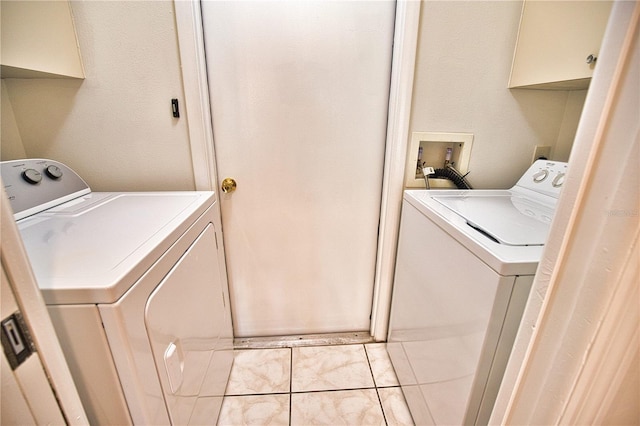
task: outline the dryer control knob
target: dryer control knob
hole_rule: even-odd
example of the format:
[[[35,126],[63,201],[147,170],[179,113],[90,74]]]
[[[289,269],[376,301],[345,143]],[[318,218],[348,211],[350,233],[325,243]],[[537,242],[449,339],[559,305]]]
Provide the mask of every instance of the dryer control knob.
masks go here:
[[[45,172],[48,177],[56,180],[62,177],[63,173],[61,169],[57,166],[53,165],[50,165],[45,168]]]
[[[34,169],[27,169],[22,172],[22,176],[24,180],[30,184],[38,184],[42,179],[42,175],[41,173]]]
[[[539,183],[545,180],[548,177],[549,171],[545,169],[539,171],[533,175],[533,181],[537,183]]]
[[[556,188],[561,187],[564,182],[565,178],[565,173],[558,173],[558,175],[554,178],[552,182],[552,186]]]

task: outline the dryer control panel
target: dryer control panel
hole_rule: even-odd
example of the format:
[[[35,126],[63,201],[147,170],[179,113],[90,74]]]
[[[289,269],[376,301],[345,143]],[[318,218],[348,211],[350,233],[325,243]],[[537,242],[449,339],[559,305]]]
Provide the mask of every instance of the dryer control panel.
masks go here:
[[[514,187],[524,188],[556,198],[559,196],[562,186],[564,182],[568,164],[564,162],[560,162],[544,160],[536,160],[522,176]]]
[[[18,220],[87,194],[91,192],[90,188],[82,178],[70,168],[63,164],[52,160],[44,159],[25,159],[0,162],[0,168],[3,185],[14,213],[14,218]]]

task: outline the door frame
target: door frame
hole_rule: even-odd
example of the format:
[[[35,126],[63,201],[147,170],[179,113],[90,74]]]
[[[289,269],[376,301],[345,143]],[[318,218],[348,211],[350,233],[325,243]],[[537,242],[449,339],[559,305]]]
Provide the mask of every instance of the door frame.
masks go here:
[[[638,75],[638,62],[633,40],[637,43],[640,26],[640,2],[614,2],[599,56],[599,62],[592,78],[573,146],[569,168],[533,286],[500,388],[489,424],[601,424],[612,419],[611,414],[626,415],[627,420],[639,410],[622,411],[620,403],[631,387],[638,387],[638,379],[625,381],[637,365],[640,343],[638,293],[640,227],[637,198],[632,196],[637,189],[637,182],[628,171],[637,169],[640,127],[637,123],[638,100],[624,95],[637,92],[637,81],[624,75]]]
[[[11,294],[2,294],[2,298],[9,300],[15,297],[15,303],[23,317],[35,346],[35,351],[25,363],[12,372],[24,400],[30,409],[35,420],[54,422],[63,415],[69,425],[87,425],[88,420],[49,315],[43,298],[34,276],[16,223],[5,190],[0,189],[0,232],[2,238],[0,245],[0,256],[3,279],[7,279]],[[18,406],[5,408],[21,415],[29,415]],[[11,401],[23,399],[18,395],[12,395]],[[0,188],[5,187],[0,178]],[[33,357],[39,359],[32,362]],[[26,364],[31,363],[31,368]]]
[[[397,0],[396,7],[391,77],[382,189],[382,195],[372,310],[369,334],[377,341],[386,341],[387,335],[401,207],[407,146],[420,13],[420,2],[408,0]],[[214,144],[207,82],[201,10],[199,1],[174,1],[176,24],[182,71],[184,94],[184,109],[188,123],[194,178],[197,190],[217,190],[218,186],[216,170]],[[216,223],[217,229],[222,229],[222,223]]]

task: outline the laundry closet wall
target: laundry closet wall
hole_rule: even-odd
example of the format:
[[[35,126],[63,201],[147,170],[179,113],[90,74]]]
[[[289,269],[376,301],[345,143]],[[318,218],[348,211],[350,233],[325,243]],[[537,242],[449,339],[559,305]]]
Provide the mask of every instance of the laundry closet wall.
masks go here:
[[[474,133],[474,138],[469,167],[470,173],[468,179],[475,188],[510,188],[529,166],[536,145],[549,145],[553,147],[553,160],[567,161],[586,94],[586,90],[574,91],[559,91],[516,89],[507,88],[523,2],[505,1],[424,1],[422,7],[411,116],[410,132],[457,132]]]
[[[109,2],[71,1],[86,75],[86,80],[4,80],[2,119],[2,159],[10,159],[8,147],[13,146],[12,152],[21,152],[22,144],[28,157],[51,157],[77,168],[94,190],[195,189],[186,118],[171,118],[170,99],[183,97],[173,4],[169,2]],[[506,88],[520,18],[521,2],[484,1],[453,2],[423,1],[410,131],[472,132],[475,136],[471,156],[469,180],[477,187],[510,187],[530,162],[534,145],[552,145],[559,156],[567,158],[586,92],[542,91]],[[7,94],[12,108],[4,108]]]
[[[72,1],[71,5],[86,75],[86,79],[4,79],[2,95],[2,160],[18,155],[23,147],[26,156],[51,158],[68,164],[84,177],[94,191],[151,190],[195,190],[186,118],[172,118],[171,98],[184,99],[176,33],[173,2],[163,1],[138,2]],[[6,108],[6,97],[11,108]]]

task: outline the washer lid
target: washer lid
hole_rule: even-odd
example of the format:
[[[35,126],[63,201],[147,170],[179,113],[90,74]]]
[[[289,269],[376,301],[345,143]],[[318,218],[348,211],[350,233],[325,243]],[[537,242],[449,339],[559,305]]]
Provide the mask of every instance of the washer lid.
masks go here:
[[[548,206],[507,191],[504,195],[482,195],[478,194],[442,196],[432,196],[433,199],[465,219],[467,224],[500,244],[512,246],[543,246],[546,241],[554,211],[552,206]]]
[[[151,192],[147,193],[93,193],[24,219],[17,223],[37,281],[47,304],[110,303],[121,297],[186,230],[213,200],[212,193],[202,192]]]

